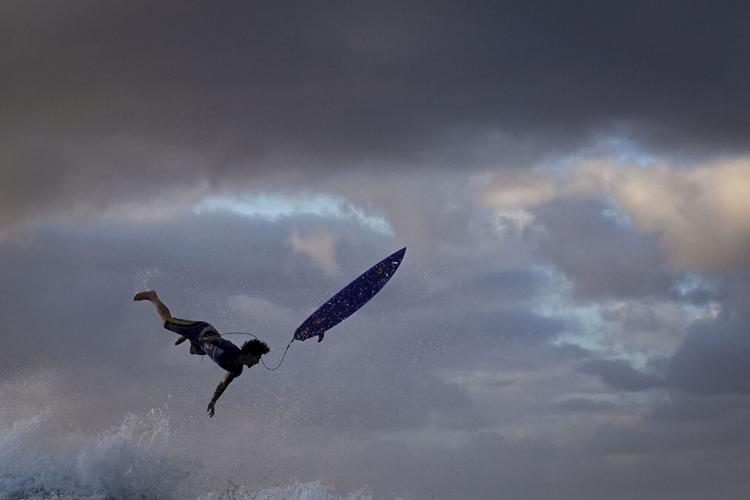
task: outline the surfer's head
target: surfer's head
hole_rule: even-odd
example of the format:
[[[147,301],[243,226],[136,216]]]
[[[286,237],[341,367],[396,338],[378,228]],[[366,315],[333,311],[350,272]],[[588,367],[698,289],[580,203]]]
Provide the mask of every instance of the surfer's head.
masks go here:
[[[267,354],[270,350],[267,344],[257,339],[253,339],[244,343],[241,348],[241,352],[239,356],[239,361],[243,364],[249,367],[258,363],[262,355]]]

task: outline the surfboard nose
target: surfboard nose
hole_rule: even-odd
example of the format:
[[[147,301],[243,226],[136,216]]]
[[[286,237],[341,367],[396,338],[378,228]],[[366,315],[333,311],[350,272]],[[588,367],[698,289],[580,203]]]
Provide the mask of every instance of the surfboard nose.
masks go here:
[[[392,262],[395,261],[399,264],[402,261],[406,251],[407,247],[403,247],[403,248],[395,252],[388,257]]]

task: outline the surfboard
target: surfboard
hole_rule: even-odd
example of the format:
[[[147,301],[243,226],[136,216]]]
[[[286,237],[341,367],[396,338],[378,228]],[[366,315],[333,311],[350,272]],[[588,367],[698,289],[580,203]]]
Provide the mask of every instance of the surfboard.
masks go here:
[[[307,318],[295,331],[294,339],[302,341],[312,337],[318,337],[318,341],[322,341],[324,333],[334,327],[357,311],[375,296],[393,276],[401,263],[405,254],[406,246],[390,255],[376,264],[334,295]]]

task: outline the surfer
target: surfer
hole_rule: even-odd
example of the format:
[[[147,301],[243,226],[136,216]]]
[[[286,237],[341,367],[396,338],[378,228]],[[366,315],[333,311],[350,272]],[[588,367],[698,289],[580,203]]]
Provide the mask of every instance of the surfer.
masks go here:
[[[229,384],[242,373],[243,365],[249,368],[259,363],[261,356],[271,351],[265,343],[257,339],[246,342],[240,347],[221,337],[220,333],[209,323],[202,321],[193,321],[174,318],[168,308],[160,299],[154,289],[135,294],[133,301],[150,301],[154,306],[163,323],[164,328],[180,335],[174,345],[178,345],[186,340],[190,341],[190,353],[197,355],[208,355],[213,361],[227,372],[218,385],[208,406],[207,411],[209,417],[213,417],[215,413],[215,403],[224,392]]]

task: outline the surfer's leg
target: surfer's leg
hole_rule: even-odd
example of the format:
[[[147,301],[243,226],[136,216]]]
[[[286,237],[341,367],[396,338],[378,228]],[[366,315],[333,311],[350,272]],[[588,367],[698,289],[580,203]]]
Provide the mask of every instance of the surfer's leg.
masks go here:
[[[172,315],[168,308],[160,299],[157,294],[154,290],[148,290],[136,294],[133,299],[135,301],[140,301],[147,300],[151,302],[155,306],[157,313],[160,317],[163,323],[172,319]]]

